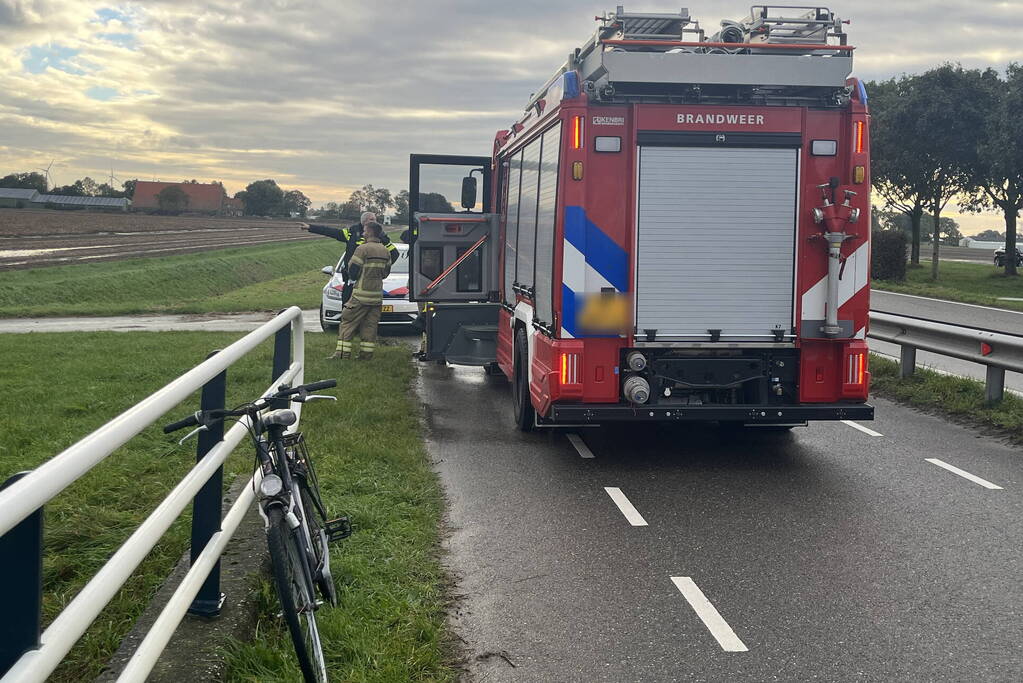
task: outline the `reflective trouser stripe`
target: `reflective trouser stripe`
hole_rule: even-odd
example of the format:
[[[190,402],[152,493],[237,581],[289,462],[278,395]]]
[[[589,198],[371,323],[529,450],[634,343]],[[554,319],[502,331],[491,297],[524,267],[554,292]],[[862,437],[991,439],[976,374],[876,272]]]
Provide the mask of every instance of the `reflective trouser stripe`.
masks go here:
[[[344,352],[352,350],[352,341],[347,341],[339,339],[337,343],[336,350]]]
[[[373,342],[364,341],[362,344],[362,348],[364,351],[373,352],[375,349],[375,343]]]

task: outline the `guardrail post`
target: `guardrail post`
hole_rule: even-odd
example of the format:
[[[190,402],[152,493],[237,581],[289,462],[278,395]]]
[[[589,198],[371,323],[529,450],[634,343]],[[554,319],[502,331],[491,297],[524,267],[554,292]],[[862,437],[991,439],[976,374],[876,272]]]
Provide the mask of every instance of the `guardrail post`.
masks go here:
[[[986,372],[986,400],[989,405],[997,403],[1003,399],[1004,393],[1004,389],[1005,369],[987,365]]]
[[[904,379],[913,375],[915,371],[916,357],[916,348],[905,345],[900,346],[900,376]]]
[[[25,652],[39,647],[41,628],[42,578],[42,553],[43,511],[41,507],[0,538],[0,556],[3,560],[5,617],[0,623],[0,675],[4,675]],[[29,472],[21,472],[11,476],[0,488],[4,489]]]
[[[193,506],[190,559],[193,564],[213,535],[221,530],[222,512],[223,466],[220,466],[194,497]],[[225,596],[220,590],[220,564],[218,560],[189,608],[189,613],[206,617],[215,617],[219,615]],[[224,409],[226,399],[226,369],[204,385],[201,396],[201,410]],[[200,462],[218,442],[224,439],[224,425],[222,421],[216,423],[207,430],[198,434],[196,459]],[[208,355],[207,359],[215,355],[215,351]]]
[[[278,377],[288,370],[291,364],[292,327],[289,325],[276,332],[274,342],[274,350],[272,366],[271,382],[276,381]],[[289,407],[290,403],[288,398],[276,400],[272,407],[275,409],[285,409]]]

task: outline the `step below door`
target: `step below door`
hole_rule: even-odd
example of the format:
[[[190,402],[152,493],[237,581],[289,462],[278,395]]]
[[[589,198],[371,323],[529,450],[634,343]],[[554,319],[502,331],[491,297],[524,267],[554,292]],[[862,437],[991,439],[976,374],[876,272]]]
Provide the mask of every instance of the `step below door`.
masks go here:
[[[652,145],[639,147],[639,163],[636,286],[636,324],[639,340],[707,342],[712,340],[754,342],[792,341],[794,329],[794,278],[798,150],[794,148],[685,147]]]

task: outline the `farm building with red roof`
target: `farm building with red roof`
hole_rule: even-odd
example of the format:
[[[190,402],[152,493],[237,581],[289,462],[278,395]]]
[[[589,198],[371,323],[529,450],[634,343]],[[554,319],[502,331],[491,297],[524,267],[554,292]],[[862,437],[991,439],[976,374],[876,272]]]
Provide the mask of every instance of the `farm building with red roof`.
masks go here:
[[[180,183],[140,181],[136,182],[132,203],[135,210],[160,210],[159,193],[169,187],[178,187],[188,196],[187,212],[226,214],[236,214],[237,209],[235,201],[228,198],[222,185],[218,183]]]

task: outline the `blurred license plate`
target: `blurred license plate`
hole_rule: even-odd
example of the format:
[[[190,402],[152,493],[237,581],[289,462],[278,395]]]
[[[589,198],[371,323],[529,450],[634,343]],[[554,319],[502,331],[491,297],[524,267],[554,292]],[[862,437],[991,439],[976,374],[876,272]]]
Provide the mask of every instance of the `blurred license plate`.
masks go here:
[[[393,305],[382,305],[382,312],[385,313],[389,313],[393,312]]]

